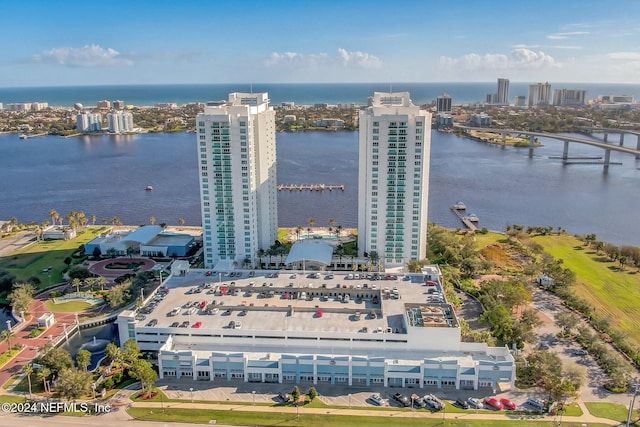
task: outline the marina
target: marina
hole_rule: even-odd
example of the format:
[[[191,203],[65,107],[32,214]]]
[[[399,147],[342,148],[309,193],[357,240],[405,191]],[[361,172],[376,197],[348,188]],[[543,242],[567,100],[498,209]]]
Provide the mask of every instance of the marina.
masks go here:
[[[322,191],[320,192],[337,190],[341,191],[345,191],[345,185],[343,184],[338,185],[318,184],[304,185],[306,184],[294,185],[296,184],[290,185],[281,184],[277,186],[278,191],[287,190],[291,192],[296,190],[301,191],[307,190],[310,191]]]

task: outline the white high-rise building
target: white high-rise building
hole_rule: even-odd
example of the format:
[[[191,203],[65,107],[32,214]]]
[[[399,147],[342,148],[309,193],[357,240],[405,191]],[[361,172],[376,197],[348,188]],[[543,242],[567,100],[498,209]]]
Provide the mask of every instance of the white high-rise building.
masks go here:
[[[498,78],[497,83],[497,96],[496,103],[500,105],[509,105],[509,80],[504,78]]]
[[[538,106],[545,106],[549,105],[549,100],[551,93],[551,86],[548,82],[543,84],[541,83],[533,84],[529,86],[528,107]]]
[[[360,112],[359,158],[358,241],[359,252],[377,253],[383,265],[397,265],[426,258],[426,244],[430,157],[431,114],[412,104],[409,92],[391,93],[376,92],[367,109]]]
[[[110,132],[117,133],[130,132],[134,132],[133,115],[128,112],[120,112],[111,113],[107,115],[108,128]]]
[[[83,113],[76,116],[77,124],[77,131],[82,133],[85,132],[98,132],[102,130],[102,114]]]
[[[233,268],[234,261],[241,266],[246,259],[252,263],[258,250],[270,248],[277,238],[277,196],[276,163],[275,111],[269,105],[268,93],[231,93],[227,102],[208,103],[203,112],[196,117],[198,133],[200,189],[201,195],[204,249],[204,260],[207,268]]]

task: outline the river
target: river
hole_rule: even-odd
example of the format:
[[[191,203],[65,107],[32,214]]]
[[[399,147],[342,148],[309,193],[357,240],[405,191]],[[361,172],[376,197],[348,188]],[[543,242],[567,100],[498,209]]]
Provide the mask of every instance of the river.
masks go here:
[[[0,219],[7,220],[15,216],[20,222],[47,221],[49,211],[55,208],[63,217],[73,210],[97,215],[97,223],[119,216],[124,224],[145,224],[153,215],[159,223],[177,224],[179,218],[184,218],[187,225],[201,225],[197,169],[197,150],[194,134],[176,133],[69,138],[49,137],[20,140],[17,135],[0,135]],[[429,213],[429,221],[449,227],[461,227],[459,220],[449,211],[449,206],[459,200],[480,217],[480,226],[502,231],[509,223],[561,227],[572,233],[596,233],[599,239],[619,244],[640,245],[640,228],[634,225],[640,208],[638,193],[640,178],[639,163],[630,155],[612,153],[612,161],[623,162],[622,166],[611,166],[609,174],[604,174],[600,165],[564,165],[547,157],[561,155],[561,141],[541,139],[544,146],[536,149],[534,157],[529,158],[527,149],[495,146],[447,134],[432,132]],[[281,133],[277,134],[278,182],[282,184],[345,184],[345,192],[279,192],[279,224],[284,227],[307,226],[309,218],[315,218],[317,226],[326,226],[330,217],[344,227],[355,227],[357,222],[358,132],[313,132],[309,133]],[[569,155],[602,155],[602,149],[572,143]],[[155,191],[144,191],[149,184]]]

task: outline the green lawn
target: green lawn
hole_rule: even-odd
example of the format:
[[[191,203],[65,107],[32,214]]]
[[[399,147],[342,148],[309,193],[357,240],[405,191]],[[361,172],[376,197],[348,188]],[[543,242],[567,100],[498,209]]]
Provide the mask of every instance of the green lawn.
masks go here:
[[[507,241],[507,237],[502,234],[491,232],[485,234],[475,233],[474,236],[475,240],[477,243],[477,247],[481,249],[487,246],[492,245],[499,243],[503,243]]]
[[[22,403],[26,401],[26,397],[13,395],[0,395],[0,403]]]
[[[92,308],[92,305],[88,303],[81,300],[76,300],[58,304],[55,304],[52,300],[48,300],[45,304],[45,307],[49,310],[53,312],[80,312]]]
[[[546,251],[558,259],[562,259],[565,266],[576,273],[577,283],[575,287],[576,294],[590,303],[596,310],[599,316],[608,320],[613,327],[627,335],[635,345],[640,345],[640,305],[636,302],[640,301],[640,275],[635,268],[627,267],[621,271],[617,262],[611,262],[606,259],[605,255],[596,253],[595,249],[587,247],[575,237],[565,235],[557,236],[535,237],[534,240],[542,245]]]
[[[108,227],[88,227],[78,231],[78,236],[72,240],[57,240],[39,241],[0,259],[0,270],[5,270],[15,276],[20,280],[26,280],[32,276],[36,276],[40,278],[41,282],[40,288],[45,288],[49,286],[49,279],[48,274],[42,274],[42,270],[50,266],[53,267],[51,273],[51,284],[60,283],[62,280],[62,271],[65,266],[64,259],[69,256],[81,245],[90,241],[100,234],[107,232]]]
[[[210,424],[214,419],[217,424],[234,425],[276,425],[280,427],[316,426],[331,427],[356,427],[360,426],[373,427],[387,427],[393,424],[400,424],[404,427],[423,426],[443,426],[443,420],[439,418],[434,419],[424,418],[402,418],[402,420],[392,419],[393,414],[376,417],[366,416],[349,416],[325,414],[304,414],[304,408],[300,410],[301,414],[298,420],[295,414],[288,414],[241,411],[229,411],[193,409],[166,408],[163,414],[160,408],[150,408],[138,407],[128,409],[128,413],[137,419],[167,422],[189,422]],[[547,427],[550,421],[509,420],[491,421],[492,420],[446,419],[446,426],[455,427],[490,427],[494,426],[503,427]],[[562,422],[564,426],[578,427],[584,425],[581,423],[570,423]]]
[[[628,409],[624,405],[615,403],[595,402],[585,402],[586,405],[590,413],[596,417],[605,418],[618,421],[626,421],[628,414]]]

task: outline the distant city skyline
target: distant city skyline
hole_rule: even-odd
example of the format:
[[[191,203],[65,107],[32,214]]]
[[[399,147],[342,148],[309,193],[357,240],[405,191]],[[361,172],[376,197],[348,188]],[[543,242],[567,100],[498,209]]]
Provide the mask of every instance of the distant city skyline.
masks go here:
[[[635,21],[640,12],[640,1],[620,0],[613,5],[597,0],[540,1],[530,2],[495,1],[488,5],[467,1],[448,3],[428,1],[384,1],[262,2],[251,0],[243,2],[156,1],[152,2],[113,0],[109,5],[87,2],[70,1],[63,4],[36,0],[28,2],[4,2],[0,32],[5,40],[0,67],[0,87],[19,87],[132,84],[214,83],[431,82],[487,82],[503,76],[513,82],[559,81],[581,83],[640,83],[640,30]]]

